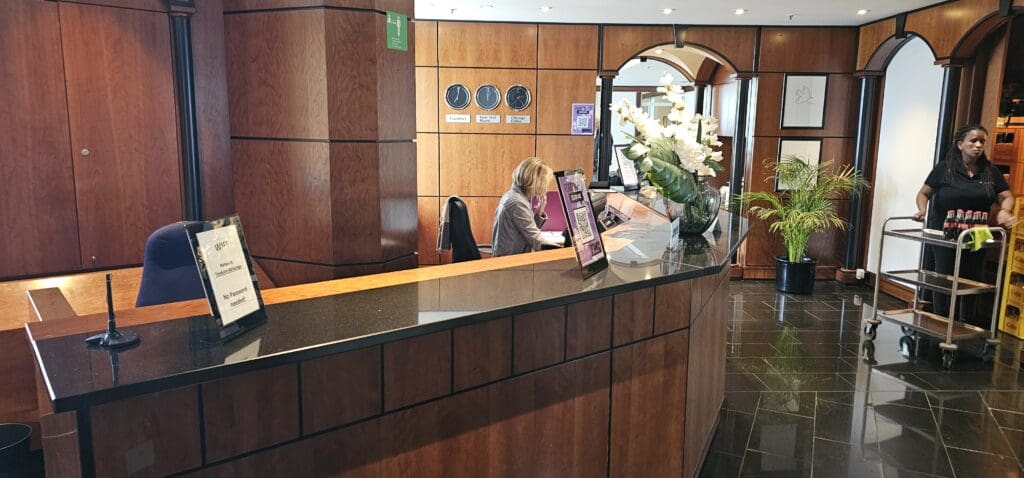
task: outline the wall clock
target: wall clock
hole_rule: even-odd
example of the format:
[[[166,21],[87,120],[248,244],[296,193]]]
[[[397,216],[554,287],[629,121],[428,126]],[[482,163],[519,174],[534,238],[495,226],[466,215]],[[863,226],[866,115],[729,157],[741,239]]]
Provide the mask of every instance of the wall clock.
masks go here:
[[[490,84],[486,84],[479,87],[476,91],[476,101],[478,106],[485,110],[493,110],[501,103],[501,94],[499,90],[496,86]]]
[[[531,94],[529,89],[525,86],[516,84],[510,87],[507,91],[505,97],[506,102],[512,109],[517,111],[527,109],[531,103]]]
[[[445,96],[445,101],[450,108],[458,110],[466,108],[471,103],[471,92],[466,86],[457,83],[451,85],[446,89]]]

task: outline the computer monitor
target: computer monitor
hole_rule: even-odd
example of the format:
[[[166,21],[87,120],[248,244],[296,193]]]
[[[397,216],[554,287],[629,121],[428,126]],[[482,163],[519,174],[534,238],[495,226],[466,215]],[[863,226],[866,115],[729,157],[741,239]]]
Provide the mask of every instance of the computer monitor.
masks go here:
[[[639,178],[633,161],[626,157],[625,152],[626,147],[621,147],[615,149],[619,172],[625,190],[634,190],[639,189]]]

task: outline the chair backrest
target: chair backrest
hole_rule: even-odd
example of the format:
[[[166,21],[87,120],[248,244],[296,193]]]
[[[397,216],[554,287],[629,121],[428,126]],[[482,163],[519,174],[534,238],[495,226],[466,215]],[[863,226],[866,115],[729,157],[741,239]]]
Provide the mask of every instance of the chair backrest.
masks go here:
[[[567,223],[565,215],[560,200],[558,191],[547,191],[547,200],[545,208],[547,219],[542,227],[542,231],[549,231],[560,232],[566,229]]]
[[[476,260],[481,258],[478,246],[473,236],[466,205],[460,198],[452,196],[448,201],[448,215],[450,240],[452,252],[453,262],[460,262],[472,260]]]
[[[190,222],[179,222],[160,227],[147,240],[143,265],[143,272],[135,307],[140,307],[202,298],[205,297],[204,287],[198,272],[185,227]]]

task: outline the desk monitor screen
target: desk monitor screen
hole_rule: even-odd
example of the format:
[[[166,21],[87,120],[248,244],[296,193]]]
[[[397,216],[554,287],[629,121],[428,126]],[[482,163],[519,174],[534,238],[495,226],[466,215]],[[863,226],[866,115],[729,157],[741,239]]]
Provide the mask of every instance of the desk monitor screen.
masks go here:
[[[625,147],[615,149],[620,174],[625,190],[634,190],[639,188],[639,178],[633,162],[625,154]]]
[[[567,219],[568,227],[577,258],[585,276],[589,276],[608,267],[607,258],[595,215],[592,208],[591,199],[586,189],[586,183],[582,168],[573,170],[559,171],[555,173],[561,203]]]

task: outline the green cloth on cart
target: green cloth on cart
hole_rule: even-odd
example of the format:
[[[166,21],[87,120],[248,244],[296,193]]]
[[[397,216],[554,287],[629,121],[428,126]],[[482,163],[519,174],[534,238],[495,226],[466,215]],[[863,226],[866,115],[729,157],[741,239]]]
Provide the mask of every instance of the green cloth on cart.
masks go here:
[[[981,249],[986,242],[993,239],[993,236],[987,227],[976,227],[972,229],[972,242],[970,243],[971,251],[975,252]]]

